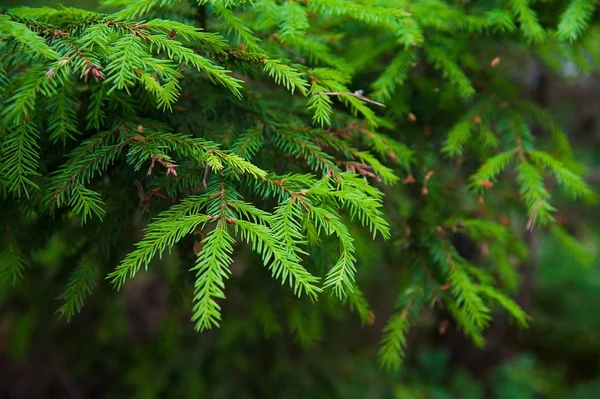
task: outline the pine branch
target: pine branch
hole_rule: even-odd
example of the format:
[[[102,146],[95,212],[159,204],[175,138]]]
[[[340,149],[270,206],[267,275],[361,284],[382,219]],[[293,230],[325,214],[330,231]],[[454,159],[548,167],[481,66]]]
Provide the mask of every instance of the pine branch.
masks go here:
[[[284,2],[280,7],[278,14],[279,22],[279,31],[284,41],[294,42],[296,38],[304,36],[307,30],[310,26],[306,10],[297,2]]]
[[[302,217],[302,210],[299,203],[292,198],[279,205],[276,209],[273,215],[273,221],[271,225],[271,231],[276,242],[280,243],[287,254],[285,261],[276,258],[277,263],[272,266],[273,274],[276,278],[281,278],[283,284],[285,284],[289,273],[290,279],[290,286],[294,277],[294,292],[299,296],[303,289],[305,293],[314,300],[320,291],[315,285],[318,281],[318,278],[314,277],[300,265],[301,260],[301,256],[308,254],[299,247],[307,244],[301,232],[301,228],[300,221]]]
[[[235,34],[239,40],[243,42],[244,46],[249,50],[261,54],[263,53],[259,46],[259,39],[256,38],[251,28],[244,22],[234,15],[235,14],[220,3],[213,4],[211,10],[217,17],[222,19],[223,22],[221,28],[231,34]]]
[[[306,135],[296,132],[287,131],[282,129],[276,129],[273,140],[275,146],[297,158],[304,158],[309,166],[315,170],[319,171],[328,176],[339,177],[340,171],[333,162],[333,158],[328,154],[324,152],[320,148],[309,141]]]
[[[18,239],[19,230],[17,225],[4,213],[0,231],[0,284],[7,283],[14,285],[23,280],[25,267],[27,259]]]
[[[85,187],[93,178],[111,165],[120,154],[127,141],[119,142],[113,131],[100,133],[84,142],[77,148],[70,153],[71,157],[55,174],[50,180],[46,200],[46,206],[50,208],[55,205],[59,207],[67,205],[71,206],[81,215],[83,223],[92,214],[102,218],[102,202],[99,195]]]
[[[593,202],[596,197],[590,188],[585,182],[583,178],[569,170],[564,164],[547,153],[540,151],[529,151],[527,154],[530,159],[538,166],[544,167],[556,176],[557,182],[572,199],[582,198]]]
[[[282,85],[293,94],[295,90],[299,90],[301,94],[306,95],[308,94],[308,84],[303,74],[298,71],[294,68],[285,64],[281,60],[266,59],[264,62],[264,70],[277,84]]]
[[[324,179],[314,186],[306,191],[306,195],[310,197],[314,196],[322,200],[328,198],[349,209],[350,213],[351,219],[358,219],[362,225],[368,227],[374,238],[378,232],[386,239],[390,237],[389,226],[385,220],[380,209],[381,205],[377,198],[381,195],[373,192],[367,188],[368,184],[363,181],[360,177],[347,173],[342,173],[343,178],[337,188],[334,188],[328,180]]]
[[[15,194],[20,197],[22,195],[29,197],[30,193],[30,188],[39,188],[34,179],[40,176],[39,172],[37,171],[39,163],[39,145],[36,143],[39,138],[39,133],[36,126],[33,122],[24,120],[16,124],[12,125],[2,141],[2,173],[4,178],[8,182],[7,187],[8,191]]]
[[[4,36],[8,36],[19,43],[19,49],[28,55],[35,58],[41,56],[50,60],[58,60],[61,56],[49,46],[46,43],[42,37],[33,32],[25,25],[11,20],[11,14],[7,15],[0,15],[0,33]]]
[[[412,64],[416,61],[417,55],[415,51],[400,51],[384,71],[372,85],[371,88],[374,90],[371,96],[376,99],[382,101],[389,101],[398,87],[403,85],[407,78],[409,73],[412,68]]]
[[[312,94],[317,95],[338,96],[351,96],[359,99],[365,102],[371,103],[381,107],[385,107],[385,104],[380,103],[376,101],[370,99],[364,96],[358,92],[351,93],[341,92],[315,92]]]
[[[115,0],[101,0],[102,7],[109,8],[113,8],[126,6],[113,15],[116,17],[125,20],[131,20],[139,18],[145,15],[158,10],[173,6],[176,2],[172,0],[135,0],[131,1]]]
[[[458,156],[463,154],[463,148],[467,143],[471,137],[473,127],[473,123],[470,121],[461,121],[452,127],[448,134],[448,137],[441,151],[450,156]]]
[[[232,262],[231,256],[233,249],[234,238],[228,233],[226,224],[221,220],[214,230],[210,231],[202,242],[203,247],[197,258],[196,264],[191,270],[196,272],[196,280],[194,286],[194,303],[192,320],[195,324],[196,330],[202,331],[219,325],[221,318],[221,309],[216,300],[225,298],[224,289],[224,280],[228,278],[230,273],[229,266]]]
[[[450,83],[454,85],[461,95],[467,98],[473,96],[476,92],[468,78],[452,58],[448,54],[448,53],[441,48],[429,46],[425,49],[425,53],[429,61],[434,65],[436,69],[440,70],[445,78],[449,79]]]
[[[493,300],[509,312],[509,314],[513,317],[520,327],[528,327],[528,322],[531,318],[524,312],[518,304],[496,289],[487,285],[485,285],[480,288],[481,293],[487,297]]]
[[[170,40],[167,35],[151,35],[146,38],[158,51],[166,51],[169,58],[176,60],[183,63],[191,65],[199,71],[205,73],[212,82],[218,83],[229,89],[237,98],[243,97],[240,91],[242,81],[238,79],[234,78],[229,75],[230,71],[216,65],[211,61],[204,57],[195,53],[192,49],[185,47],[179,42],[175,40]],[[133,37],[139,37],[131,35]]]
[[[235,154],[248,161],[258,153],[262,147],[264,142],[263,129],[260,127],[255,127],[247,130],[239,136],[237,140],[232,144],[231,148],[231,152]]]
[[[464,308],[460,308],[456,303],[452,302],[447,302],[445,305],[446,308],[462,330],[466,336],[470,338],[474,345],[478,348],[482,349],[485,345],[485,341],[482,329],[472,322],[472,318],[469,315]]]
[[[333,112],[333,107],[332,109],[333,102],[329,96],[325,95],[317,95],[318,93],[326,91],[325,87],[318,85],[315,81],[311,86],[309,99],[307,103],[307,110],[312,111],[313,113],[313,122],[321,125],[322,127],[326,125],[331,125],[331,116]]]
[[[526,38],[532,41],[540,41],[544,39],[546,35],[538,20],[536,13],[530,6],[530,0],[510,0],[508,3],[512,13],[519,22],[521,30]]]
[[[456,301],[457,307],[463,311],[469,323],[480,329],[487,327],[491,318],[490,311],[481,297],[478,287],[475,286],[465,271],[464,265],[462,261],[450,260],[450,267],[448,271],[448,280],[451,285],[451,291]]]
[[[515,151],[505,151],[487,159],[483,165],[479,168],[477,172],[470,177],[470,185],[472,189],[479,190],[484,186],[484,182],[489,181],[494,181],[497,177],[515,158]]]
[[[517,181],[519,185],[519,191],[528,209],[529,220],[528,225],[528,229],[532,228],[534,224],[545,225],[554,220],[551,214],[555,209],[549,203],[550,195],[544,183],[542,174],[531,164],[526,162],[522,162],[517,167]]]
[[[61,316],[66,317],[67,321],[70,321],[74,315],[80,312],[83,306],[85,297],[91,293],[99,278],[99,273],[98,266],[88,256],[84,256],[70,275],[65,289],[58,298],[64,302],[57,311]]]
[[[588,26],[591,18],[596,9],[597,4],[597,0],[572,0],[562,14],[560,20],[556,34],[559,39],[564,41],[573,42],[577,40]]]
[[[381,341],[379,352],[379,363],[383,368],[391,370],[397,370],[401,365],[405,354],[404,350],[407,345],[406,337],[409,330],[411,321],[416,317],[421,310],[423,302],[427,300],[426,295],[421,282],[416,283],[403,291],[399,298],[396,310],[383,329],[383,337]]]
[[[77,100],[73,88],[68,85],[72,82],[67,82],[63,87],[59,88],[55,96],[52,96],[47,103],[47,111],[50,116],[48,120],[48,130],[50,133],[50,141],[55,142],[61,141],[63,144],[68,140],[74,140],[76,135],[81,135],[77,125]]]
[[[371,7],[370,6],[343,0],[317,0],[309,3],[308,6],[311,11],[324,16],[331,16],[348,17],[375,26],[385,24],[394,26],[399,25],[398,20],[406,17],[410,17],[410,13],[397,8]]]
[[[310,211],[314,219],[318,233],[322,228],[329,234],[334,234],[338,237],[340,244],[340,257],[336,264],[327,272],[323,287],[325,289],[331,289],[339,299],[344,299],[351,293],[355,284],[355,275],[356,273],[354,251],[355,253],[354,241],[347,228],[341,221],[338,215],[334,211],[316,207],[312,207]]]
[[[151,260],[157,253],[161,258],[164,251],[171,248],[186,235],[191,233],[199,226],[203,226],[215,218],[204,214],[199,214],[200,209],[208,202],[209,196],[190,196],[182,204],[175,206],[162,213],[144,229],[144,238],[136,244],[136,249],[128,254],[115,270],[107,276],[117,289],[121,288],[127,278],[133,278],[142,266],[146,270]]]
[[[5,99],[1,113],[3,127],[8,131],[0,137],[2,146],[2,161],[1,170],[8,183],[7,189],[12,193],[29,196],[29,188],[39,188],[33,179],[41,175],[38,171],[39,159],[38,146],[39,132],[37,126],[34,121],[36,100],[41,93],[46,95],[54,93],[54,82],[46,75],[44,67],[38,65],[27,70],[22,76],[19,87],[15,90],[12,96]]]

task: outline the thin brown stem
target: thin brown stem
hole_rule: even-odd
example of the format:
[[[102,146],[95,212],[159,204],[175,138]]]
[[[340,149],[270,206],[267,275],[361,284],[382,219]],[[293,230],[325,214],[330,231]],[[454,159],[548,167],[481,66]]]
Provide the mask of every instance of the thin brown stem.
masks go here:
[[[340,92],[315,92],[314,95],[318,95],[339,96],[351,96],[359,99],[366,102],[382,107],[386,107],[385,105],[376,101],[370,99],[358,93]]]

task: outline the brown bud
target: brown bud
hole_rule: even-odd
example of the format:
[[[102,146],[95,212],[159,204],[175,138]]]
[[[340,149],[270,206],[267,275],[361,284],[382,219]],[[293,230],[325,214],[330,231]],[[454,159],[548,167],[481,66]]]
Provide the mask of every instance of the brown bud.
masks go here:
[[[486,189],[490,189],[494,186],[493,182],[486,180],[481,180],[477,183],[481,186]]]
[[[170,31],[168,35],[168,39],[171,40],[172,40],[176,37],[177,33],[174,29]]]
[[[409,113],[408,115],[408,119],[412,122],[416,122],[417,120],[416,115],[415,117],[414,113]]]
[[[425,185],[422,189],[422,195],[424,196],[428,194],[428,189]]]
[[[477,201],[480,205],[484,205],[485,203],[484,198],[481,196],[480,195],[477,199]]]
[[[409,175],[404,179],[403,179],[402,183],[405,184],[411,184],[415,182],[415,180],[413,176],[409,172]]]
[[[473,121],[477,124],[481,124],[482,122],[482,120],[480,116],[478,115],[476,115],[473,120],[475,120]]]
[[[430,136],[432,132],[432,126],[428,124],[429,125],[425,125],[424,130],[425,137],[426,136]]]
[[[138,133],[142,134],[144,133],[144,129],[142,125],[138,125],[136,129]]]
[[[494,68],[499,65],[500,61],[500,57],[496,57],[491,61],[490,65],[493,69]]]
[[[369,315],[368,320],[367,322],[369,326],[373,325],[375,322],[375,316],[373,312],[370,312]]]

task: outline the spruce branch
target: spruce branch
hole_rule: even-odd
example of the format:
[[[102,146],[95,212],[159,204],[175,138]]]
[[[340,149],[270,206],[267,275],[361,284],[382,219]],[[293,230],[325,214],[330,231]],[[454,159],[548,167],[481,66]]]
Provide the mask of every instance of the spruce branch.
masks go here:
[[[421,281],[415,281],[412,285],[405,289],[399,297],[395,312],[385,325],[379,351],[379,363],[384,369],[396,370],[401,366],[405,353],[405,349],[407,345],[407,336],[411,323],[421,310],[423,304],[428,298]]]
[[[19,237],[19,226],[5,214],[3,214],[3,219],[0,225],[0,284],[8,283],[14,285],[21,281],[24,276],[25,266],[27,259],[18,239]]]
[[[310,211],[311,215],[314,219],[317,231],[324,230],[329,234],[334,234],[338,237],[340,244],[340,257],[336,264],[327,272],[323,287],[325,289],[331,289],[339,299],[344,299],[351,293],[355,284],[355,275],[356,273],[354,251],[355,253],[354,241],[347,228],[342,222],[336,212],[331,209],[325,209],[317,207],[312,207]]]
[[[562,14],[560,20],[556,34],[559,39],[564,41],[573,42],[577,40],[587,28],[591,18],[597,7],[597,0],[571,0]]]
[[[219,325],[221,317],[221,309],[216,300],[225,298],[224,289],[224,281],[228,278],[230,273],[229,266],[232,262],[231,256],[233,249],[234,238],[227,232],[227,224],[222,220],[217,223],[216,228],[208,233],[206,237],[202,242],[203,247],[198,255],[196,265],[190,270],[196,272],[196,280],[194,286],[194,303],[192,320],[195,324],[196,330],[202,331]]]
[[[351,96],[357,98],[361,100],[381,107],[385,107],[385,104],[372,100],[366,97],[362,94],[364,92],[361,90],[359,90],[352,93],[340,92],[324,92],[316,91],[312,94],[314,95],[335,96]]]
[[[91,258],[84,255],[69,277],[66,288],[58,298],[64,302],[56,312],[70,321],[74,315],[80,312],[84,302],[85,297],[89,295],[97,283],[99,276],[99,272],[98,267]]]
[[[11,14],[7,15],[0,15],[0,32],[3,36],[7,36],[18,42],[21,50],[33,57],[37,57],[41,56],[50,60],[58,60],[60,57],[58,53],[49,46],[46,43],[43,38],[30,30],[29,27],[22,23],[11,20]]]
[[[205,204],[208,199],[207,197],[195,197],[189,199],[184,205],[173,208],[160,214],[156,220],[149,224],[144,231],[144,238],[136,244],[136,249],[127,255],[114,271],[110,273],[107,277],[116,288],[120,289],[128,277],[132,279],[143,265],[145,271],[153,257],[157,254],[161,257],[164,251],[171,248],[186,235],[189,234],[199,226],[203,226],[208,222],[215,219],[213,216],[202,214],[191,214],[192,207],[196,208]]]
[[[542,41],[546,36],[545,32],[539,23],[536,13],[530,6],[530,0],[510,0],[508,4],[512,13],[519,22],[521,30],[526,38],[532,41]]]

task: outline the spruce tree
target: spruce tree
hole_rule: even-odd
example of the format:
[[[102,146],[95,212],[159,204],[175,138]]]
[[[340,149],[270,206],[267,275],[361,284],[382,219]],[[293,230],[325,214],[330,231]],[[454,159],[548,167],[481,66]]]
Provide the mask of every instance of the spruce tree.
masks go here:
[[[397,300],[381,334],[380,366],[398,369],[403,359],[409,330],[426,308],[442,306],[478,347],[486,344],[483,335],[498,307],[524,327],[530,318],[511,297],[519,287],[517,264],[528,258],[527,236],[533,230],[553,235],[584,260],[588,253],[555,219],[556,210],[567,201],[595,202],[595,194],[584,181],[585,168],[576,158],[567,137],[547,110],[523,96],[527,82],[518,63],[530,56],[557,71],[566,60],[584,70],[594,70],[600,61],[597,45],[596,1],[402,1],[368,0],[248,1],[104,0],[99,12],[72,8],[12,8],[0,15],[0,186],[2,190],[0,249],[1,300],[17,300],[47,309],[30,291],[43,286],[44,303],[59,298],[57,314],[67,321],[75,319],[88,300],[113,301],[124,284],[153,268],[170,288],[171,326],[180,324],[176,315],[186,312],[198,332],[219,327],[229,316],[223,311],[235,259],[246,262],[244,298],[252,304],[231,303],[231,315],[259,322],[267,335],[286,324],[300,342],[311,342],[336,301],[347,306],[367,325],[386,315],[373,314],[361,285],[382,259],[398,270],[388,271]],[[455,232],[464,232],[486,250],[478,265],[460,255],[451,240]],[[62,262],[50,270],[40,269],[39,254],[49,247],[60,250]],[[275,317],[279,283],[300,299],[280,301],[290,311]],[[267,282],[257,266],[266,268],[276,283]],[[254,309],[245,317],[235,307]]]

